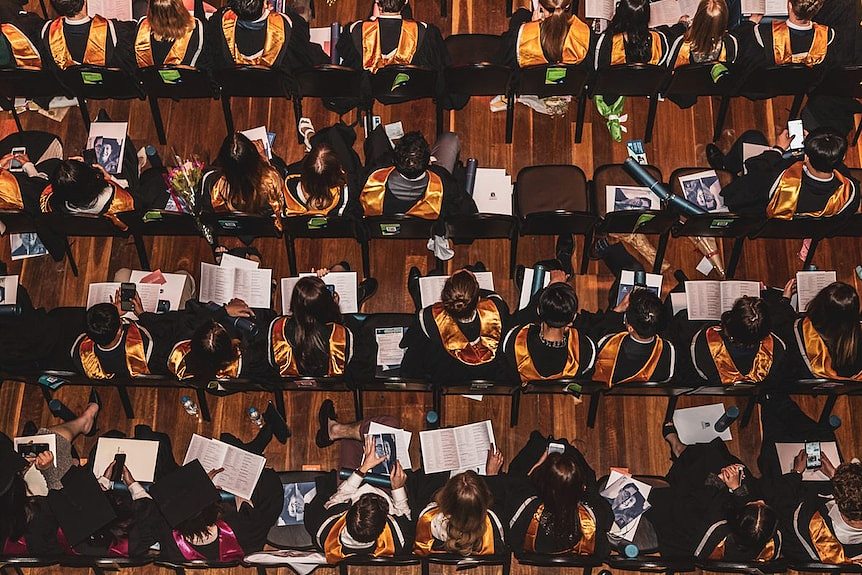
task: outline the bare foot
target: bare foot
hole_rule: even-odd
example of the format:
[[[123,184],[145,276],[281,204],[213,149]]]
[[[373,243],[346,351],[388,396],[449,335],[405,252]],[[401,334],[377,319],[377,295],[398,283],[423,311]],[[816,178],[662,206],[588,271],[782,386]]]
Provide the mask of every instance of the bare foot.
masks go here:
[[[665,440],[669,443],[672,451],[676,457],[679,457],[685,450],[687,446],[680,441],[678,434],[674,432],[669,434],[665,436]]]
[[[83,422],[82,433],[86,435],[88,433],[92,430],[95,420],[99,410],[98,404],[90,403],[85,410],[81,416]]]

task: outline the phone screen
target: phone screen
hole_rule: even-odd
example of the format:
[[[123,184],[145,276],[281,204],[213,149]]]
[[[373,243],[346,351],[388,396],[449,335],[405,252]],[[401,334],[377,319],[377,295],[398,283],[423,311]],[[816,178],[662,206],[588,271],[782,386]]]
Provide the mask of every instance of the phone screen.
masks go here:
[[[121,309],[124,311],[134,311],[133,301],[136,294],[136,285],[133,283],[122,283],[120,289],[120,293]]]
[[[788,121],[788,131],[790,138],[790,150],[800,150],[804,147],[803,143],[804,139],[803,126],[802,120],[798,119]]]
[[[560,443],[550,442],[547,448],[547,454],[557,453],[561,454],[565,452],[565,445]]]
[[[819,442],[805,442],[806,464],[806,469],[818,469],[821,465],[821,447]]]
[[[23,171],[23,165],[18,159],[14,158],[11,161],[9,169],[10,172],[19,172]],[[26,153],[26,149],[23,147],[15,147],[11,149],[12,156],[22,155]]]

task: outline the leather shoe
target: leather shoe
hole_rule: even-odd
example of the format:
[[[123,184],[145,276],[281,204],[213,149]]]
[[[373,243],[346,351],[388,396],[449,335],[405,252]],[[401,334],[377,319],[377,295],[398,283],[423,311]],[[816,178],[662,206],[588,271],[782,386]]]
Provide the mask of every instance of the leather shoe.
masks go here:
[[[706,159],[711,168],[718,170],[725,170],[725,155],[714,143],[708,143],[705,148]]]

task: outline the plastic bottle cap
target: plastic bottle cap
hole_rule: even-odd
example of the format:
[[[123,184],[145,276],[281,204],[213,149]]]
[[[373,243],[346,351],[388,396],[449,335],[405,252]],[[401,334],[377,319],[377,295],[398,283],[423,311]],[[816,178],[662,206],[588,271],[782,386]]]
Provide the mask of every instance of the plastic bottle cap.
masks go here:
[[[832,414],[834,415],[830,415],[829,419],[829,423],[832,428],[835,429],[839,428],[841,426],[842,422],[841,418],[837,415]]]
[[[632,544],[625,545],[624,551],[625,555],[629,558],[637,557],[639,553],[639,549],[636,545]]]
[[[735,418],[739,416],[739,409],[737,406],[733,405],[726,409],[726,414],[730,417]]]
[[[426,421],[430,424],[436,424],[439,420],[439,416],[436,411],[430,410],[426,413]]]
[[[185,395],[180,398],[181,403],[186,404],[184,403],[190,402],[190,397],[186,395]]]

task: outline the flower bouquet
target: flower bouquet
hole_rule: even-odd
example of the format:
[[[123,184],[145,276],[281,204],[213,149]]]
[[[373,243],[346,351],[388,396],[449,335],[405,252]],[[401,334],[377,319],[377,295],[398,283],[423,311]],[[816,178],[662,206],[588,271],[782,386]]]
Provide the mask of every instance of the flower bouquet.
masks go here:
[[[212,232],[199,218],[200,210],[196,198],[201,182],[205,164],[196,156],[189,159],[182,159],[174,152],[174,158],[176,165],[167,169],[165,179],[170,197],[167,210],[191,215],[202,234],[211,245],[215,241]]]

